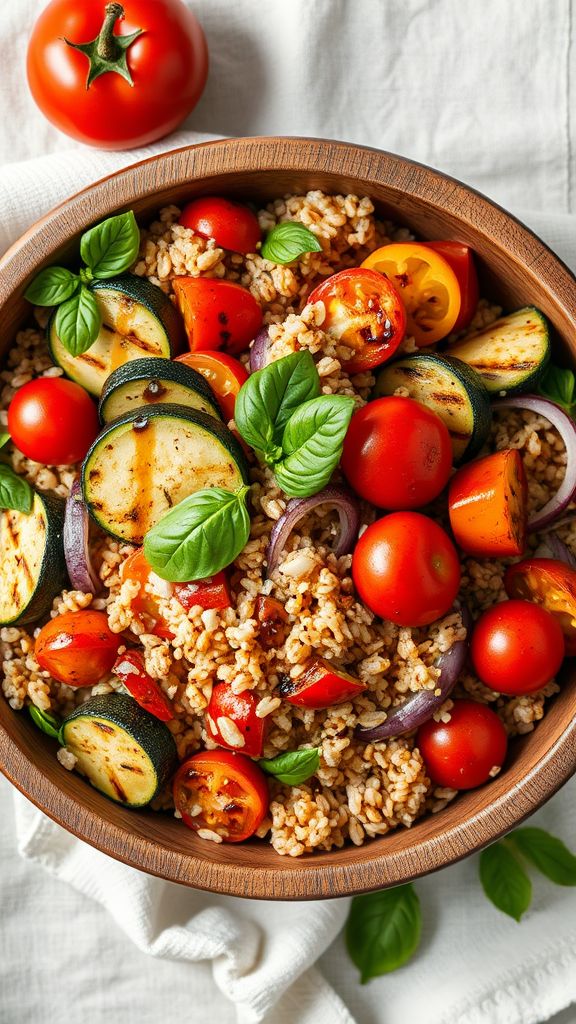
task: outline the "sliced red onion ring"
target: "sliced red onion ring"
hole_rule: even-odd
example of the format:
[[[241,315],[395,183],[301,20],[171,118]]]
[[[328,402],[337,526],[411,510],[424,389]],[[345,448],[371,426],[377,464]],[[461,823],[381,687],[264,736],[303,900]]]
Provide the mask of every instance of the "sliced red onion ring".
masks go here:
[[[329,486],[311,497],[293,499],[288,502],[285,512],[275,524],[272,530],[266,555],[268,576],[276,569],[282,552],[286,547],[288,537],[302,518],[321,505],[328,504],[335,506],[339,516],[339,532],[333,546],[334,553],[339,556],[351,551],[357,537],[360,524],[359,506],[354,498],[344,487]]]
[[[83,500],[79,481],[75,481],[72,487],[70,497],[66,500],[63,536],[63,541],[66,563],[71,584],[74,589],[87,593],[98,593],[101,588],[101,583],[97,574],[92,565],[89,552],[89,518],[87,509]]]
[[[550,531],[545,538],[544,545],[550,552],[553,558],[566,564],[573,568],[576,568],[576,557],[568,547],[554,532]]]
[[[264,368],[267,364],[267,354],[270,342],[268,327],[264,326],[259,331],[253,341],[250,350],[250,372],[253,373]]]
[[[494,402],[494,409],[515,408],[528,410],[544,417],[557,429],[565,445],[567,456],[566,470],[564,478],[555,495],[529,519],[528,526],[529,531],[537,531],[556,519],[570,502],[576,489],[576,425],[563,409],[550,400],[534,395],[519,395],[505,398]]]

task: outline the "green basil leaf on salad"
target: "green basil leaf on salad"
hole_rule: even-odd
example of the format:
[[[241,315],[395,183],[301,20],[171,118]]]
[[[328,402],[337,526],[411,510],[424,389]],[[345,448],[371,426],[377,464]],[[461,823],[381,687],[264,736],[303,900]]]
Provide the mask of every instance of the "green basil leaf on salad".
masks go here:
[[[262,245],[261,254],[264,258],[274,263],[284,265],[292,262],[304,254],[310,252],[322,252],[322,247],[318,239],[311,231],[298,221],[286,221],[278,224],[268,233]]]
[[[498,842],[481,852],[479,867],[481,884],[487,897],[498,909],[519,922],[530,905],[532,897],[532,887],[531,882],[523,867],[503,843]]]
[[[285,458],[274,466],[274,473],[281,488],[290,496],[305,497],[316,493],[326,486],[340,459],[344,440],[354,408],[353,398],[340,395],[324,395],[306,402],[295,411],[288,422],[282,440],[282,448],[285,454]]]
[[[391,889],[362,895],[353,898],[345,932],[346,944],[350,957],[361,973],[362,985],[374,977],[394,971],[409,961],[419,946],[422,928],[422,917],[419,899],[412,884],[406,884]]]
[[[245,500],[249,487],[243,487],[234,492],[218,487],[198,491],[177,504],[149,531],[144,540],[144,552],[146,560],[160,577],[171,582],[186,582],[192,579],[199,580],[213,575],[232,563],[247,543],[250,532],[250,519]]]
[[[108,218],[88,231],[82,236],[80,244],[80,256],[96,278],[105,279],[113,277],[128,269],[135,261],[139,251],[140,233],[132,210],[122,214]]]
[[[281,439],[287,423],[295,411],[304,403],[320,394],[320,381],[312,356],[308,350],[303,350],[273,362],[251,375],[242,387],[236,399],[234,418],[237,428],[245,441],[256,450],[262,453],[266,461],[273,463],[282,458]]]
[[[272,759],[259,759],[259,765],[267,774],[271,775],[280,782],[287,785],[298,785],[304,782],[316,773],[320,765],[319,751],[316,747],[283,752]]]
[[[5,432],[1,432],[0,435],[0,449],[1,449],[11,440],[10,435],[9,433]]]
[[[538,390],[541,395],[552,400],[564,408],[570,413],[573,412],[576,399],[575,392],[576,378],[572,370],[550,364],[539,384]]]
[[[27,300],[37,306],[56,306],[71,298],[78,288],[80,277],[64,267],[52,266],[44,269],[37,275],[25,291],[24,295]]]
[[[34,705],[28,705],[29,713],[36,726],[42,731],[49,736],[56,739],[60,740],[60,730],[62,722],[57,716],[50,712],[41,710]]]
[[[576,857],[559,838],[553,836],[543,829],[532,827],[524,827],[514,831],[509,838],[519,852],[553,883],[563,886],[576,886]]]
[[[0,467],[0,508],[18,511],[27,514],[31,513],[34,497],[34,493],[32,487],[23,477],[16,474],[10,465],[1,462]]]
[[[57,334],[65,348],[74,356],[80,355],[87,351],[97,338],[101,324],[100,312],[94,294],[82,283],[78,292],[57,308],[55,326]]]

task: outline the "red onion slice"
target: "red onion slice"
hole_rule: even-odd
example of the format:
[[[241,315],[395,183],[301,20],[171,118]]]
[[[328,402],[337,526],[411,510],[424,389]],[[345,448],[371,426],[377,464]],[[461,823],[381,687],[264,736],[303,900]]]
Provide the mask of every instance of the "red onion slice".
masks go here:
[[[576,557],[568,547],[554,532],[550,531],[545,537],[544,545],[550,552],[553,558],[564,563],[573,568],[576,568]]]
[[[334,555],[340,556],[351,551],[357,538],[360,522],[360,514],[357,502],[345,488],[336,486],[329,486],[311,497],[293,499],[288,502],[285,512],[275,524],[271,532],[270,540],[266,555],[268,576],[276,569],[282,552],[286,547],[288,537],[301,519],[320,506],[326,504],[334,505],[339,515],[339,532],[333,546]]]
[[[567,456],[566,470],[564,478],[555,495],[529,519],[528,526],[529,531],[537,531],[556,519],[569,504],[576,489],[576,425],[563,409],[550,400],[534,395],[519,395],[504,398],[493,403],[494,409],[513,408],[524,409],[545,417],[558,431],[565,445]]]
[[[83,500],[79,481],[75,481],[72,487],[70,496],[66,501],[63,535],[63,541],[66,563],[71,584],[74,589],[87,593],[98,593],[102,586],[98,576],[91,563],[89,551],[89,520],[88,511]]]
[[[270,342],[268,327],[264,326],[258,332],[254,339],[250,348],[250,359],[249,364],[251,374],[264,368],[267,364],[267,355]]]

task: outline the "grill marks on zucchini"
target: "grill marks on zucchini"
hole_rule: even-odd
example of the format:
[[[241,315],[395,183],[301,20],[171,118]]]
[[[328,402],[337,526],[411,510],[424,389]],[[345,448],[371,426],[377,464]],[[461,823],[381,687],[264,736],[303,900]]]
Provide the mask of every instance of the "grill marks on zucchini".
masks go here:
[[[450,355],[463,361],[481,376],[489,392],[502,395],[534,389],[549,362],[550,354],[550,343],[548,322],[542,313],[534,307],[526,307],[499,319],[483,330],[451,346],[449,350]]]
[[[177,405],[161,404],[145,410],[136,410],[121,417],[106,426],[88,452],[82,470],[82,483],[84,498],[93,517],[108,533],[135,544],[141,544],[145,535],[171,507],[192,493],[207,487],[221,487],[234,491],[247,482],[247,465],[240,445],[228,428],[207,413]]]
[[[0,626],[15,623],[23,624],[35,621],[47,613],[54,599],[67,584],[67,574],[62,539],[64,516],[64,502],[60,499],[49,495],[36,493],[31,513],[27,515],[15,510],[0,510],[0,548],[2,555],[0,562]]]
[[[160,403],[177,404],[197,409],[221,420],[217,404],[211,389],[202,375],[184,363],[162,358],[145,358],[133,360],[116,369],[105,382],[99,406],[100,419],[104,422],[108,422],[131,410],[149,407]]]

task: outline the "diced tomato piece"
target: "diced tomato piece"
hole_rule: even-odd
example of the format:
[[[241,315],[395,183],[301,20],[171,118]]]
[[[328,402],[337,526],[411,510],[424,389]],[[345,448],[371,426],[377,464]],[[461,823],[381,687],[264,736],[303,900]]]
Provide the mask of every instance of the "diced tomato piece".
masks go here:
[[[172,705],[158,683],[146,671],[143,657],[138,651],[128,650],[117,658],[112,670],[124,685],[130,694],[140,706],[161,721],[170,721],[175,717]]]
[[[259,595],[256,604],[256,617],[260,623],[259,632],[259,643],[265,650],[283,645],[287,632],[288,615],[281,602],[267,595]]]
[[[527,483],[521,456],[516,449],[506,449],[476,460],[460,468],[452,478],[449,489],[449,510],[450,522],[455,540],[465,553],[478,557],[504,557],[524,554],[527,541]]]
[[[211,698],[205,715],[208,734],[217,744],[232,750],[240,750],[245,754],[252,757],[260,757],[262,754],[266,722],[264,718],[260,718],[255,714],[258,700],[250,690],[236,695],[229,683],[220,683],[213,687]],[[233,744],[226,735],[226,723],[222,723],[222,718],[231,721],[243,738],[243,743]]]
[[[329,662],[319,657],[312,657],[304,673],[296,679],[288,678],[282,681],[278,689],[279,695],[289,703],[314,709],[322,709],[345,702],[358,695],[366,689],[367,685],[340,669],[336,670]]]
[[[195,606],[200,606],[204,609],[221,609],[230,607],[232,600],[227,577],[225,570],[222,570],[212,577],[208,577],[202,580],[185,583],[175,583],[174,588],[174,595],[186,611]]]

